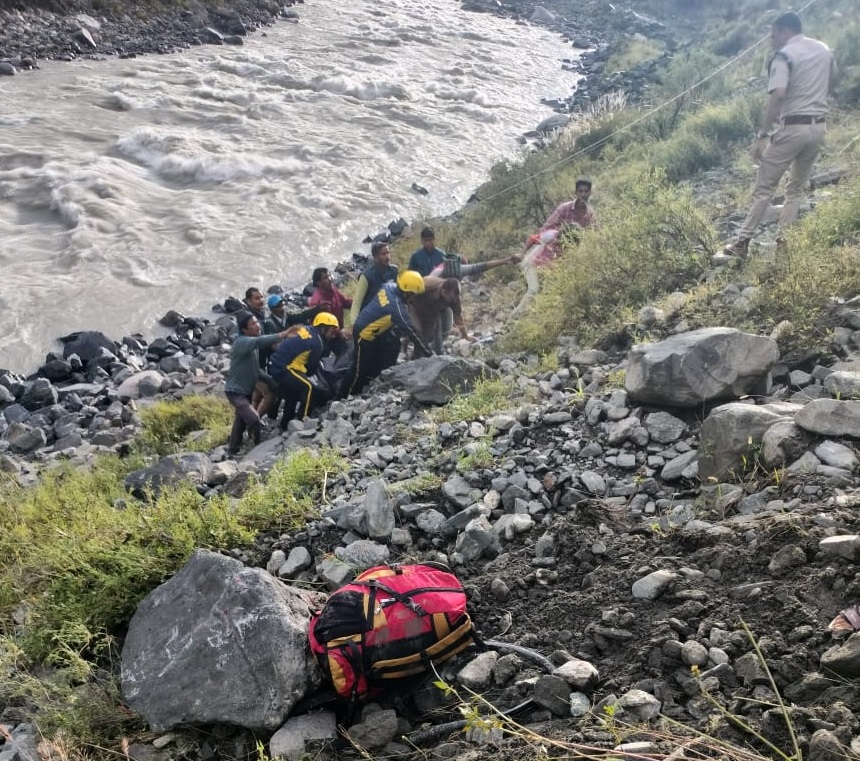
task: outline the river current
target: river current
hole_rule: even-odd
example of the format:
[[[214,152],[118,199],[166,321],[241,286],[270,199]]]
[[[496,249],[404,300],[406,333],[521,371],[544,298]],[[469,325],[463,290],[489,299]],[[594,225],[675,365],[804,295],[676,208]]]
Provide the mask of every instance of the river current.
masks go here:
[[[321,0],[300,6],[301,23],[282,22],[247,37],[244,47],[203,46],[175,55],[43,65],[41,70],[3,79],[0,97],[0,367],[30,373],[57,344],[56,337],[79,329],[99,329],[116,340],[129,333],[157,334],[157,319],[169,309],[202,316],[229,294],[241,297],[248,285],[293,287],[308,281],[312,269],[369,249],[360,240],[401,216],[409,220],[449,213],[463,204],[494,162],[517,154],[516,138],[551,113],[539,99],[570,95],[575,75],[560,66],[574,51],[548,30],[483,14],[465,13],[451,0],[355,0],[348,4]],[[430,192],[424,197],[409,188],[414,181]]]

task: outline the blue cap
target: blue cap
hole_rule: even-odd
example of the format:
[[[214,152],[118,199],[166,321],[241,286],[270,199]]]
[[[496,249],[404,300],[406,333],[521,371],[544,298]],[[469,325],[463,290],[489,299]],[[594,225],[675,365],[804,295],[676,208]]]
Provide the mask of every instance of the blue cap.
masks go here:
[[[267,304],[269,309],[272,309],[282,304],[284,300],[282,296],[277,294],[273,294],[268,297]]]

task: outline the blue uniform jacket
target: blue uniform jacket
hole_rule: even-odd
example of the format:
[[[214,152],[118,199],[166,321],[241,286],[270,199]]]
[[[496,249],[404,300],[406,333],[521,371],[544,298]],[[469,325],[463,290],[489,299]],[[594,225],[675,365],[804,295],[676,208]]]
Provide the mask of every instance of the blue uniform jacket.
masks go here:
[[[408,312],[407,306],[399,294],[397,285],[393,283],[385,283],[377,292],[373,298],[361,311],[353,328],[353,336],[371,342],[386,333],[395,325],[419,346],[424,347],[423,343],[417,334],[416,330]]]
[[[314,374],[318,369],[325,346],[325,342],[318,330],[311,326],[303,325],[296,330],[295,334],[288,337],[279,344],[269,359],[269,372],[276,380],[290,370],[309,376]]]

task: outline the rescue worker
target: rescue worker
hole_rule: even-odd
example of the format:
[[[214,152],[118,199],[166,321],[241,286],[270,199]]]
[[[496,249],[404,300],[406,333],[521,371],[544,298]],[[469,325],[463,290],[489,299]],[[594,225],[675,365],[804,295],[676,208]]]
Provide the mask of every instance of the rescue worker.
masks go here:
[[[338,319],[329,312],[320,312],[313,319],[312,325],[303,325],[290,330],[290,334],[280,343],[271,356],[269,362],[269,373],[277,384],[285,404],[280,424],[281,430],[286,429],[288,422],[294,418],[302,420],[309,414],[312,404],[314,387],[309,378],[317,371],[321,358],[325,352],[327,340],[339,331]]]
[[[420,356],[428,356],[432,354],[418,335],[408,311],[408,305],[414,295],[423,293],[425,288],[422,276],[417,271],[407,270],[398,275],[396,283],[384,283],[374,297],[361,311],[353,327],[353,337],[355,353],[352,383],[349,390],[350,394],[359,394],[369,381],[375,378],[386,368],[395,364],[397,358],[388,347],[395,327],[413,341]]]

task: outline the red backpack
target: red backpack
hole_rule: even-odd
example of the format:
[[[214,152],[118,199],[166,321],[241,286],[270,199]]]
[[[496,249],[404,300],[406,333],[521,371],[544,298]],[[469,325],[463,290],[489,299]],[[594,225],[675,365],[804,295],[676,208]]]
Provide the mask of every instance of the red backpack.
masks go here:
[[[352,582],[332,593],[322,610],[312,617],[309,630],[310,647],[339,697],[355,701],[371,697],[380,692],[384,681],[424,675],[431,670],[431,664],[443,663],[476,642],[475,634],[466,609],[466,594],[454,574],[431,565],[378,566],[363,572]]]

